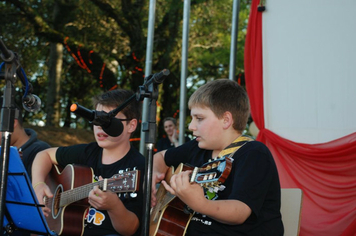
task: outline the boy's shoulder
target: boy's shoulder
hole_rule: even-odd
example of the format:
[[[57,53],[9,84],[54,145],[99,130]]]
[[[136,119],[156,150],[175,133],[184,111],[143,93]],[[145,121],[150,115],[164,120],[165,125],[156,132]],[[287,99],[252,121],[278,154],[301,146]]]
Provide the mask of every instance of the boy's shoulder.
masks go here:
[[[235,153],[234,157],[235,161],[237,159],[241,160],[242,157],[242,159],[249,158],[255,158],[260,160],[261,158],[264,159],[269,160],[273,159],[272,153],[266,145],[259,141],[253,140],[249,142],[247,142]]]

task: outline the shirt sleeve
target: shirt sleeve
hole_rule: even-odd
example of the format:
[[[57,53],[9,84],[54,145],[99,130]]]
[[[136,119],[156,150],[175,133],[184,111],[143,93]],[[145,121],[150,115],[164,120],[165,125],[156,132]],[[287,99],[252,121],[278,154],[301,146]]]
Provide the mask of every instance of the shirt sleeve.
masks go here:
[[[194,140],[193,140],[174,148],[168,149],[167,150],[165,154],[165,162],[167,166],[173,166],[176,168],[179,164],[183,163],[184,164],[188,163],[191,164],[192,159],[197,156],[198,147],[197,149],[198,142]]]
[[[56,152],[56,159],[59,165],[59,166],[64,167],[69,164],[86,164],[86,159],[82,158],[86,148],[89,145],[85,144],[78,144],[80,145],[76,145],[65,147],[59,147]]]
[[[268,149],[260,145],[256,148],[250,149],[241,155],[236,157],[234,162],[235,168],[233,172],[233,177],[234,185],[231,193],[229,197],[231,199],[236,199],[241,201],[248,205],[254,213],[258,216],[261,209],[266,198],[273,176],[274,172],[274,168],[273,159]]]

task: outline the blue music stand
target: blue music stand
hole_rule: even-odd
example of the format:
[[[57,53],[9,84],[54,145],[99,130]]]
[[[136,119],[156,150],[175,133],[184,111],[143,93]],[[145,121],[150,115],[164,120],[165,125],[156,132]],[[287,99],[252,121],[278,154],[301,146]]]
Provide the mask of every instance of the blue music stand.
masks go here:
[[[30,180],[16,148],[17,147],[10,147],[9,160],[8,177],[7,186],[3,227],[6,231],[8,235],[11,235],[11,231],[14,231],[18,230],[30,232],[39,235],[57,235],[56,233],[50,230],[41,209],[42,205],[39,204]]]

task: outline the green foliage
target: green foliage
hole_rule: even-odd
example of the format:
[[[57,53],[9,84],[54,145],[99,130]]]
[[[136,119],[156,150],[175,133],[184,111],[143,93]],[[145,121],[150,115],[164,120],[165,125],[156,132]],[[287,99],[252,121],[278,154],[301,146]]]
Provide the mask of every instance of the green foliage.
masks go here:
[[[45,108],[49,63],[50,43],[60,43],[64,45],[60,89],[60,99],[62,122],[79,127],[88,127],[79,119],[74,119],[67,108],[74,101],[90,108],[93,95],[112,88],[119,87],[135,90],[144,83],[148,20],[149,16],[149,1],[115,0],[79,0],[75,1],[59,0],[26,0],[22,1],[0,0],[0,13],[3,17],[0,27],[2,39],[10,50],[18,52],[21,63],[34,87],[35,91],[41,98]],[[230,44],[233,0],[196,0],[191,2],[188,57],[188,97],[195,89],[206,81],[229,76]],[[170,70],[171,74],[160,87],[159,106],[159,117],[178,115],[180,90],[183,12],[183,1],[167,0],[157,0],[152,65],[152,73],[158,72],[165,68]],[[243,73],[243,53],[250,0],[240,1],[236,73]],[[46,115],[43,110],[38,114],[26,114],[30,121],[41,119],[45,121]],[[164,132],[159,125],[159,136]]]

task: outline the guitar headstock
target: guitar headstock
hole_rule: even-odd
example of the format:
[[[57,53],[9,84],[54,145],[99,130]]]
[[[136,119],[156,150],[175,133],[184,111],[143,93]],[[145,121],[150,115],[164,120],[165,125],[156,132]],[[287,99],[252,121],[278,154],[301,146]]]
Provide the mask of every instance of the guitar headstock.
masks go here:
[[[230,173],[232,166],[232,161],[233,160],[228,157],[224,157],[212,160],[211,160],[203,165],[199,168],[195,168],[192,173],[190,182],[195,182],[199,184],[203,187],[208,188],[212,191],[216,192],[220,190],[221,190],[221,183],[224,183],[226,179]]]
[[[137,169],[132,171],[121,172],[119,173],[114,175],[109,179],[104,179],[103,187],[103,191],[108,190],[109,190],[116,193],[129,192],[133,192],[138,191],[139,187],[138,183],[140,178],[140,173]]]

